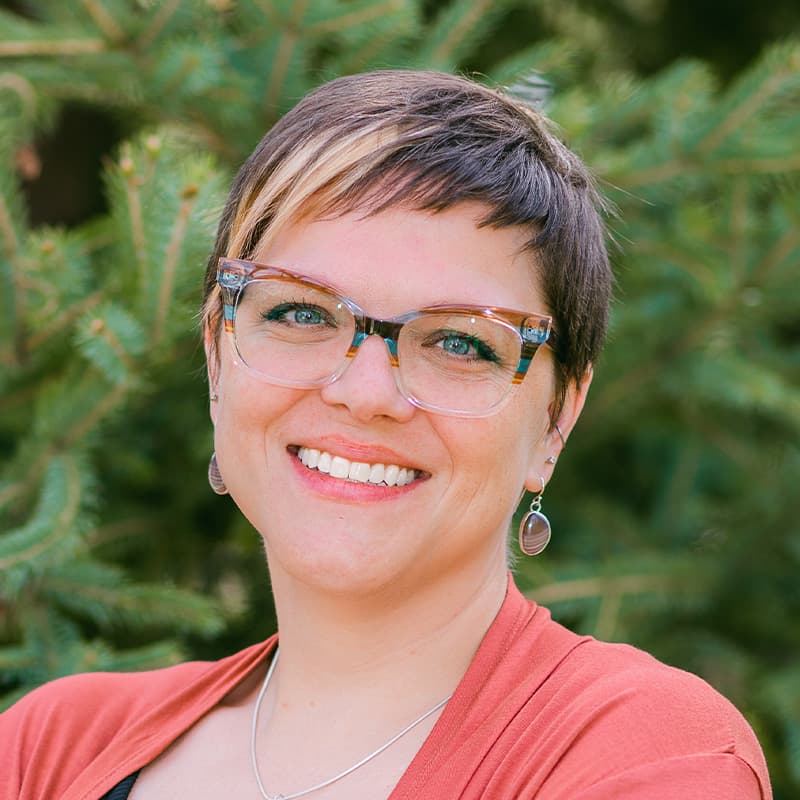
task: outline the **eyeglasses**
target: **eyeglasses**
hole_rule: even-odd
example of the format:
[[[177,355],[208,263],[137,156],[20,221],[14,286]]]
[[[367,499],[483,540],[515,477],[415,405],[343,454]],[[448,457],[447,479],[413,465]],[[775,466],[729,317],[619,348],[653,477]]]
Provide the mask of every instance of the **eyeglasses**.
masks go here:
[[[337,380],[366,338],[375,334],[385,340],[399,391],[413,405],[432,412],[463,417],[486,417],[498,411],[514,385],[521,383],[538,348],[552,336],[551,316],[499,308],[446,305],[428,307],[385,320],[368,317],[356,303],[315,280],[285,270],[242,260],[221,258],[218,263],[217,281],[221,289],[226,333],[233,334],[236,351],[243,365],[258,377],[270,383],[288,387],[317,388]]]

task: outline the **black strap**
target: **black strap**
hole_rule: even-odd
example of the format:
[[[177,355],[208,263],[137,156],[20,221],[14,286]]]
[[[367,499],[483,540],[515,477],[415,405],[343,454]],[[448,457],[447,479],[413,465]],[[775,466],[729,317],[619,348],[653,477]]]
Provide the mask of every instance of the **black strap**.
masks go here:
[[[121,781],[99,800],[125,800],[127,799],[136,779],[137,779],[139,772],[138,770]]]

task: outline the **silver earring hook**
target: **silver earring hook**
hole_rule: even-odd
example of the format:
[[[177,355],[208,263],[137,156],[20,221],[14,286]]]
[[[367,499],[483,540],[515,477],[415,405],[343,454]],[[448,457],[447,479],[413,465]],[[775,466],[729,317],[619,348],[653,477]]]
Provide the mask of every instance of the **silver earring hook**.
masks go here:
[[[540,475],[541,489],[533,496],[530,507],[530,511],[534,512],[538,512],[541,508],[541,499],[545,489],[546,484],[544,477]]]

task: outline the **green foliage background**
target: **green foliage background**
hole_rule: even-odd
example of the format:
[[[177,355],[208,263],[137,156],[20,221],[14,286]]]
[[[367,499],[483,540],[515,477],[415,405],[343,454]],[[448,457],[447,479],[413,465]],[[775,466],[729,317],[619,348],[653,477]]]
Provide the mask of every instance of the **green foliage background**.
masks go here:
[[[619,211],[610,221],[618,287],[607,354],[598,365],[590,401],[545,499],[556,534],[547,556],[517,565],[520,585],[575,629],[633,643],[707,678],[744,710],[764,745],[779,799],[800,791],[800,224],[800,43],[777,42],[723,87],[704,63],[680,59],[648,78],[637,77],[620,48],[595,45],[616,41],[610,21],[583,6],[480,0],[422,4],[419,0],[206,0],[85,0],[66,2],[26,2],[27,16],[0,10],[0,362],[0,685],[4,706],[45,680],[80,670],[146,668],[188,657],[217,657],[270,633],[275,623],[258,539],[227,501],[212,496],[204,480],[211,438],[196,318],[203,268],[230,177],[266,129],[308,89],[334,75],[391,65],[455,70],[479,67],[488,84],[519,85],[536,70],[554,86],[545,109],[594,169]],[[68,227],[33,224],[24,189],[38,142],[55,128],[61,109],[75,103],[109,114],[127,135],[103,166],[105,207],[90,221]],[[534,12],[547,22],[551,36],[526,39],[512,23]]]

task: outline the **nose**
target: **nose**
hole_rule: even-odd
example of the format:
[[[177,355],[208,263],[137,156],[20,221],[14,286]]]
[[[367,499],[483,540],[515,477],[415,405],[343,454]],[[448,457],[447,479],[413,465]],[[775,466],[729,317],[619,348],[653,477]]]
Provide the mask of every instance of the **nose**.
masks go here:
[[[354,418],[362,422],[369,422],[379,417],[390,418],[400,422],[409,421],[416,409],[399,391],[386,342],[379,335],[370,335],[363,340],[340,377],[320,390],[322,398],[328,404],[346,407]]]

